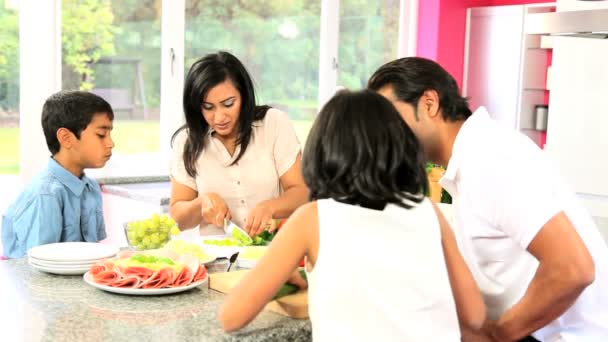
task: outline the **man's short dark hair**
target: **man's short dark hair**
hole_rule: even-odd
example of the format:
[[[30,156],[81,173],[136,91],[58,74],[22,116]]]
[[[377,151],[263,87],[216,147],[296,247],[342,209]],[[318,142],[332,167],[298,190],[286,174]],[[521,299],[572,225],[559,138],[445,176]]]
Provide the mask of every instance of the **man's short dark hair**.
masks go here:
[[[370,90],[356,92],[342,91],[335,95],[322,109],[317,117],[309,134],[303,155],[303,173],[304,179],[310,190],[311,200],[330,198],[342,202],[380,210],[390,203],[407,208],[422,201],[428,188],[424,157],[420,144],[413,133],[390,102],[380,95]]]
[[[379,68],[370,78],[368,84],[368,88],[377,91],[387,85],[391,85],[398,100],[409,104],[417,108],[418,102],[421,97],[426,90],[433,90],[437,92],[439,97],[439,106],[442,111],[442,116],[445,121],[456,121],[465,120],[472,114],[466,98],[462,97],[459,91],[457,83],[451,75],[437,63],[431,60],[419,57],[406,57],[389,62]]]
[[[42,125],[48,148],[53,156],[60,151],[60,145],[56,135],[59,128],[65,128],[71,131],[79,140],[81,132],[89,125],[95,114],[106,114],[110,120],[114,120],[114,113],[109,103],[99,96],[85,91],[62,91],[52,95],[45,101],[42,112]]]

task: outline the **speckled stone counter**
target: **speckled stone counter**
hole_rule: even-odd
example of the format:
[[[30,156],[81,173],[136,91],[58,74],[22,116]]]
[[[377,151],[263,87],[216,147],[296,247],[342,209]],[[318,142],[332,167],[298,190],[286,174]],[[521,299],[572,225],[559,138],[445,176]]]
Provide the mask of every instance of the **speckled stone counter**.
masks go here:
[[[141,182],[118,184],[105,184],[101,186],[102,192],[120,196],[131,199],[145,202],[161,206],[168,206],[170,198],[170,181],[159,181],[157,182]]]
[[[127,184],[140,183],[163,182],[169,182],[171,178],[167,175],[150,175],[146,176],[136,176],[114,177],[95,177],[96,181],[101,185]]]
[[[59,276],[40,272],[30,267],[24,258],[0,262],[0,340],[8,341],[164,341],[311,341],[311,326],[309,320],[297,320],[273,313],[264,311],[248,326],[237,333],[226,334],[220,327],[215,315],[225,295],[202,286],[183,293],[161,296],[127,296],[104,292],[86,284],[80,276]]]

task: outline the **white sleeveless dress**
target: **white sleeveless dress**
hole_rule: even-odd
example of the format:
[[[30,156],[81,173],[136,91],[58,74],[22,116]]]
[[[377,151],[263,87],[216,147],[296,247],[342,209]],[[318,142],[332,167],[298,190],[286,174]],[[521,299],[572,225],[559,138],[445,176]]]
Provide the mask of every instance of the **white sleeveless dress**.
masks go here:
[[[318,258],[313,270],[308,273],[309,289],[309,312],[315,341],[460,341],[459,325],[442,249],[439,223],[431,203],[428,198],[410,210],[393,205],[389,205],[381,211],[341,203],[330,199],[318,200],[319,226],[319,245]]]

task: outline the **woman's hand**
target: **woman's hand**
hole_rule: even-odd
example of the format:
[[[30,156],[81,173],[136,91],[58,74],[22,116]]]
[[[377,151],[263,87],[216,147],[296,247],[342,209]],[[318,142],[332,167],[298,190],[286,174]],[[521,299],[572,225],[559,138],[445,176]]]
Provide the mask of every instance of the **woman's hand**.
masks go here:
[[[276,223],[273,219],[274,212],[270,205],[264,202],[262,202],[250,211],[245,221],[245,227],[242,228],[251,236],[256,236],[263,232],[267,228],[272,233],[276,228]]]
[[[228,207],[226,203],[218,194],[214,193],[206,193],[201,196],[201,213],[204,221],[209,224],[213,224],[219,227],[224,227],[224,218],[230,219],[231,215]]]

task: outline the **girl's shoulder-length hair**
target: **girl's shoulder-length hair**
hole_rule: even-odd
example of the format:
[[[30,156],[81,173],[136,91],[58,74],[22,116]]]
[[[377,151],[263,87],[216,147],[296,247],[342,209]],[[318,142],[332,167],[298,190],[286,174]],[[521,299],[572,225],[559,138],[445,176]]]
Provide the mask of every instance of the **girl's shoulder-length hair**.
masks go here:
[[[311,200],[330,198],[342,202],[375,209],[382,209],[389,203],[408,208],[422,201],[428,189],[425,160],[420,144],[414,134],[391,103],[380,95],[370,90],[355,91],[341,91],[329,100],[319,113],[310,131],[303,155],[303,176],[310,190]]]

